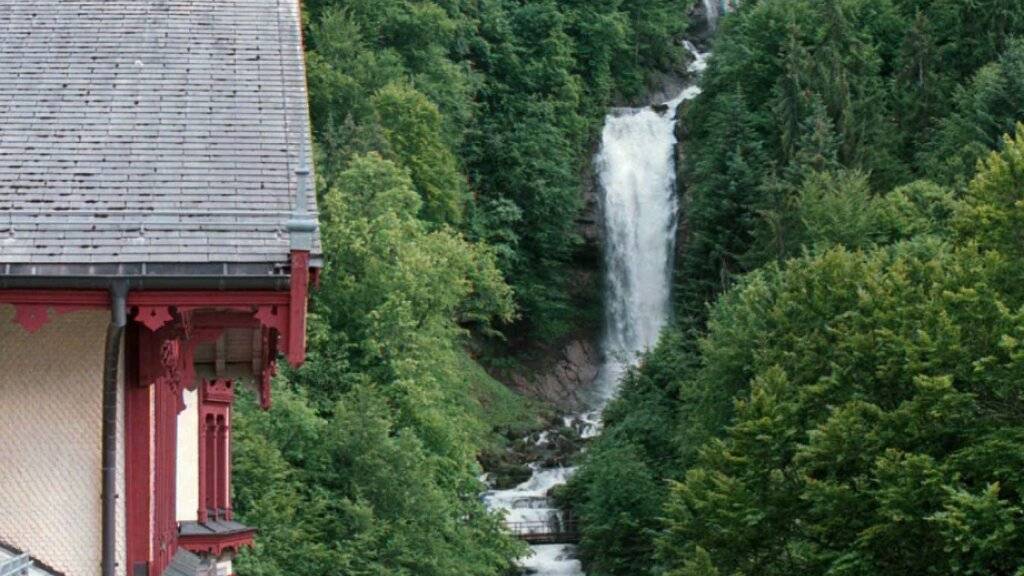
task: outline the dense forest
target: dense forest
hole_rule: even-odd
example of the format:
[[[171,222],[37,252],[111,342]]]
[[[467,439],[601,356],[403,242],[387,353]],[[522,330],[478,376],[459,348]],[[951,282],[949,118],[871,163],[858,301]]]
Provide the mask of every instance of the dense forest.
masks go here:
[[[275,407],[269,414],[257,411],[251,398],[239,402],[233,440],[235,508],[239,518],[261,531],[255,548],[237,561],[237,573],[247,576],[322,575],[455,576],[505,574],[525,548],[501,529],[500,518],[481,505],[478,455],[502,449],[506,432],[534,425],[538,409],[491,378],[467,349],[501,350],[507,341],[554,341],[571,329],[575,312],[565,271],[581,249],[575,222],[581,207],[580,186],[605,108],[643,96],[651,74],[684,65],[680,39],[688,0],[305,0],[303,14],[325,265],[311,313],[309,360],[301,370],[285,370],[274,382]]]
[[[1024,4],[1018,0],[746,0],[717,27],[702,94],[683,111],[679,188],[682,216],[672,324],[605,411],[603,434],[588,447],[576,476],[559,496],[581,521],[580,552],[590,576],[1024,575],[1024,124]],[[236,563],[240,576],[326,575],[507,575],[524,548],[481,503],[480,456],[503,450],[508,437],[535,426],[543,408],[511,392],[487,373],[484,355],[513,354],[514,342],[554,342],[572,330],[579,315],[568,270],[580,256],[581,193],[603,114],[612,105],[642,101],[655,75],[685,69],[682,41],[693,0],[305,0],[303,12],[325,266],[310,318],[310,361],[274,380],[275,410],[265,414],[243,397],[234,425],[235,508],[240,518],[261,530],[255,547]]]
[[[582,553],[590,576],[833,575],[1024,575],[1024,124],[1024,11],[1024,3],[1014,0],[748,0],[721,21],[701,95],[684,113],[686,162],[680,168],[685,229],[677,269],[675,322],[605,412],[605,431],[587,452],[583,467],[563,496],[575,509],[583,525]]]

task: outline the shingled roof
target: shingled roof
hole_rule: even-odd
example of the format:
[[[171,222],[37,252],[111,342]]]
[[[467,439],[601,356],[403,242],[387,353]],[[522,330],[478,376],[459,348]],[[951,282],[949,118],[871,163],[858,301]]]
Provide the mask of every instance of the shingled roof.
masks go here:
[[[298,209],[298,198],[308,196],[307,209],[315,214],[315,195],[299,188],[313,189],[307,165],[311,146],[298,0],[0,0],[0,274],[16,265],[60,265],[134,263],[262,263],[282,266],[289,261],[288,221]]]

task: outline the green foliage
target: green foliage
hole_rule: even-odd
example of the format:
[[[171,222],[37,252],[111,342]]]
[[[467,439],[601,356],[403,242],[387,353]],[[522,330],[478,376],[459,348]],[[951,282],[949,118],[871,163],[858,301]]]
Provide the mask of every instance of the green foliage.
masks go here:
[[[461,326],[476,323],[483,329],[491,319],[508,320],[512,313],[511,294],[486,247],[471,244],[446,228],[436,230],[418,217],[422,202],[407,171],[374,154],[354,158],[322,201],[322,238],[325,252],[332,255],[322,274],[322,288],[317,298],[307,365],[276,387],[277,401],[272,415],[243,410],[237,418],[235,485],[247,487],[235,494],[239,516],[266,531],[257,550],[239,563],[240,573],[275,574],[504,574],[521,545],[500,531],[499,518],[486,512],[476,496],[480,489],[475,455],[488,443],[492,405],[525,420],[528,413],[469,362],[460,346]]]
[[[598,552],[597,574],[627,574],[626,564],[650,566],[649,574],[812,575],[1016,575],[1024,566],[1024,497],[1020,440],[1024,435],[1024,356],[1021,352],[1024,316],[1021,192],[1024,187],[1024,132],[989,155],[959,200],[947,189],[925,180],[902,186],[885,195],[872,195],[866,175],[850,171],[807,172],[792,208],[801,236],[802,252],[745,275],[710,307],[704,332],[681,340],[671,334],[628,381],[622,398],[610,407],[608,428],[586,460],[574,489],[575,505],[585,523],[584,538],[599,538],[615,520],[644,518],[647,537],[627,548]],[[615,478],[638,477],[658,464],[655,480],[669,486],[633,503],[616,500]],[[672,430],[671,447],[654,452],[640,448],[665,439],[666,431],[630,425],[651,413]],[[657,412],[631,389],[655,379],[665,391]],[[691,358],[665,373],[657,368],[669,357]],[[632,449],[614,451],[624,436]],[[661,503],[653,513],[651,497]]]
[[[687,114],[686,160],[680,178],[687,184],[689,235],[679,269],[678,309],[688,316],[704,320],[705,306],[742,274],[768,263],[796,255],[822,238],[805,236],[808,188],[831,187],[839,197],[848,193],[821,181],[821,174],[860,173],[867,181],[849,190],[859,198],[821,197],[817,201],[848,212],[833,219],[857,216],[843,226],[828,225],[828,234],[854,234],[861,238],[829,238],[849,246],[865,246],[878,239],[862,236],[886,233],[867,222],[880,217],[862,196],[878,197],[901,185],[924,179],[961,191],[973,173],[975,164],[1024,118],[1021,82],[1024,44],[1014,38],[1024,34],[1024,5],[1014,1],[902,0],[777,0],[748,3],[722,21],[702,93]]]
[[[599,120],[613,99],[637,96],[650,74],[680,65],[682,51],[674,39],[685,25],[683,0],[581,2],[569,0],[306,0],[303,13],[325,264],[311,314],[308,363],[275,382],[275,411],[266,415],[245,404],[235,421],[235,505],[240,518],[261,530],[256,548],[237,562],[240,575],[505,575],[524,547],[501,530],[499,520],[479,503],[478,454],[503,450],[504,434],[534,427],[537,409],[496,382],[466,353],[470,337],[502,339],[507,335],[555,338],[567,330],[573,315],[564,279],[578,246],[574,224],[580,208],[580,179]]]
[[[456,157],[445,144],[442,132],[442,117],[436,106],[425,96],[415,90],[397,85],[389,85],[375,95],[372,102],[387,141],[400,164],[408,167],[417,190],[424,199],[424,218],[429,221],[441,223],[457,224],[462,221],[464,206],[468,199],[464,180],[460,177]]]
[[[926,180],[921,180],[895,189],[886,196],[885,218],[889,223],[891,229],[896,238],[910,238],[920,235],[931,234],[948,237],[952,230],[953,213],[958,205],[951,191]]]
[[[590,142],[609,103],[643,93],[649,74],[680,67],[683,52],[675,40],[685,27],[686,0],[601,0],[484,1],[438,0],[318,0],[305,3],[310,94],[323,195],[356,156],[375,152],[407,169],[423,202],[421,217],[437,225],[449,225],[477,240],[493,243],[503,273],[514,289],[519,314],[515,326],[503,328],[507,334],[553,340],[570,329],[573,316],[565,273],[577,251],[576,219],[581,207],[581,173],[589,166]]]
[[[606,430],[588,449],[587,466],[572,479],[567,489],[567,499],[574,504],[580,521],[586,528],[579,548],[589,574],[610,575],[634,575],[646,573],[637,568],[654,554],[654,538],[662,513],[661,504],[667,496],[667,485],[663,480],[677,464],[673,435],[676,394],[676,375],[682,371],[694,370],[696,351],[685,348],[686,339],[682,333],[669,333],[655,353],[649,356],[642,371],[633,371],[625,379],[619,397],[611,403],[604,413]]]
[[[994,433],[1017,433],[1016,407],[996,399],[1020,394],[1016,376],[997,366],[1009,359],[999,347],[1021,329],[1019,305],[1004,292],[1000,259],[925,239],[861,254],[838,249],[793,260],[767,280],[775,289],[767,294],[754,283],[740,291],[755,290],[753,299],[728,299],[718,308],[745,307],[755,301],[766,319],[746,341],[759,343],[747,362],[724,373],[715,350],[717,324],[711,325],[703,369],[734,383],[735,406],[718,420],[721,436],[708,440],[667,501],[665,531],[660,538],[661,559],[670,567],[692,563],[696,546],[706,551],[721,574],[924,574],[1009,573],[1023,561],[1013,535],[1024,518],[1012,515],[1019,493],[998,491],[985,504],[965,496],[1000,481],[989,469],[972,469],[969,481],[956,461]],[[967,536],[935,527],[969,501],[978,524],[991,523]],[[997,530],[991,528],[992,517],[1011,519]],[[703,386],[698,376],[681,386]],[[680,433],[690,437],[685,418]]]
[[[1014,130],[1014,124],[1024,118],[1024,40],[1012,42],[1009,48],[998,60],[983,67],[964,85],[957,88],[953,97],[954,111],[940,121],[934,141],[922,152],[922,161],[926,169],[951,181],[965,182],[973,173],[977,162],[1001,144],[1002,135]]]
[[[962,238],[976,241],[983,249],[996,251],[1017,258],[1024,256],[1024,124],[1018,124],[1016,138],[1004,137],[1004,150],[1000,153],[992,153],[985,159],[978,176],[969,187],[962,210],[956,215],[957,230]]]

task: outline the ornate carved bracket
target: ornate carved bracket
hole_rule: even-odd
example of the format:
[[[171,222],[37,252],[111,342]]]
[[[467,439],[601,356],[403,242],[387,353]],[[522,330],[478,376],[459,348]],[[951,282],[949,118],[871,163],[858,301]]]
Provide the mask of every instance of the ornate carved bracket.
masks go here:
[[[138,291],[129,293],[127,305],[134,313],[133,319],[147,329],[140,332],[156,340],[153,345],[159,350],[148,363],[149,376],[140,380],[142,385],[151,385],[159,378],[180,390],[195,385],[192,357],[197,343],[220,335],[220,330],[210,337],[212,328],[250,327],[260,331],[262,343],[262,364],[254,369],[254,376],[258,381],[262,407],[270,407],[270,382],[277,370],[276,362],[279,354],[283,354],[292,365],[300,365],[305,359],[306,310],[310,277],[308,253],[297,251],[292,254],[291,290],[287,292],[255,291]],[[50,321],[53,314],[62,314],[84,309],[110,309],[110,295],[105,290],[0,290],[0,303],[15,305],[14,322],[30,332],[37,332]],[[223,314],[224,325],[193,327],[192,317],[199,314]],[[164,356],[162,341],[174,341],[176,348],[167,348],[166,355],[179,358],[166,366],[157,356]]]
[[[178,401],[178,412],[184,411],[185,406],[183,394],[185,389],[194,379],[194,369],[192,365],[192,348],[188,342],[177,338],[166,329],[161,335],[140,333],[139,386],[169,386]]]
[[[204,380],[200,389],[201,401],[207,403],[230,405],[234,399],[234,384],[232,380],[224,379],[216,379],[212,380]]]
[[[156,332],[174,319],[169,306],[138,306],[135,320],[141,323],[152,332]]]

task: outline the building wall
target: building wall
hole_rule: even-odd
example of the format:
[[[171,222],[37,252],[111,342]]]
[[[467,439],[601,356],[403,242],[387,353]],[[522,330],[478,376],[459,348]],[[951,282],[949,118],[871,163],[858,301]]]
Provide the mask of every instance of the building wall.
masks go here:
[[[13,322],[14,307],[0,304],[0,539],[27,551],[45,563],[72,576],[96,576],[100,575],[101,533],[101,431],[103,354],[109,311],[82,311],[60,315],[51,312],[51,321],[33,335]],[[118,427],[117,528],[118,573],[125,575],[123,411],[119,411]],[[123,384],[119,389],[119,404],[123,405]]]
[[[193,391],[185,390],[184,397],[186,408],[178,417],[177,440],[178,444],[177,453],[176,488],[177,492],[176,507],[176,516],[178,521],[197,521],[199,505],[199,443],[198,390]]]

